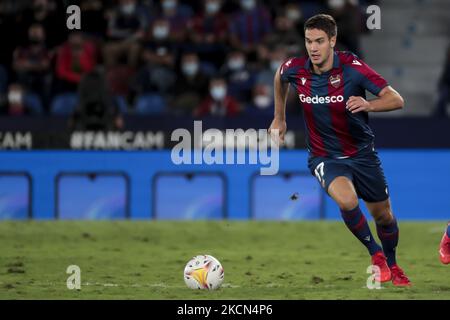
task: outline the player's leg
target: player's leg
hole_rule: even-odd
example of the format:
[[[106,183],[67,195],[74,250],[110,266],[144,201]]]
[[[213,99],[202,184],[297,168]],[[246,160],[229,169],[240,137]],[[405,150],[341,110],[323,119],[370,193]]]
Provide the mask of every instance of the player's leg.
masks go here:
[[[447,226],[447,228],[443,236],[440,244],[440,248],[439,252],[440,256],[440,261],[444,264],[450,264],[450,221]]]
[[[356,191],[352,182],[348,177],[342,176],[338,176],[332,180],[328,187],[328,193],[338,205],[340,209],[342,218],[349,229],[355,236],[367,249],[370,255],[372,256],[382,251],[381,247],[376,242],[371,232],[368,224],[364,215],[360,209]]]
[[[387,263],[391,271],[393,284],[397,286],[406,286],[410,285],[410,281],[405,275],[402,269],[399,268],[396,262],[396,249],[399,239],[399,228],[391,207],[386,180],[380,161],[375,153],[365,157],[352,160],[352,165],[355,187],[361,197],[365,202],[367,207],[375,221],[378,235],[382,243],[384,253],[387,258]]]
[[[396,261],[396,250],[399,238],[399,230],[398,225],[391,208],[390,200],[389,198],[385,200],[377,202],[366,202],[366,206],[372,215],[375,221],[378,235],[382,244],[384,253],[387,258],[387,262],[392,274],[392,281],[395,286],[410,286],[411,282],[407,277],[404,272],[398,265]]]
[[[398,244],[399,234],[399,230],[397,222],[394,216],[391,208],[390,199],[385,199],[387,200],[376,202],[365,202],[368,209],[375,221],[378,236],[382,244],[384,253],[386,255],[388,266],[391,267],[396,264],[396,248]]]
[[[367,249],[372,257],[372,265],[378,266],[380,271],[379,278],[382,283],[391,279],[391,273],[386,263],[386,259],[383,254],[382,249],[376,242],[371,232],[365,217],[359,206],[358,195],[354,186],[353,181],[352,169],[346,161],[336,160],[312,159],[309,164],[311,171],[318,179],[322,186],[330,196],[338,205],[340,209],[342,217],[346,225],[355,236]]]
[[[366,206],[373,217],[375,221],[378,236],[382,244],[384,254],[385,254],[389,268],[391,268],[397,264],[396,259],[396,249],[398,244],[399,238],[399,230],[397,221],[394,216],[391,206],[390,200],[389,198],[382,201],[374,202],[370,202],[366,201]]]

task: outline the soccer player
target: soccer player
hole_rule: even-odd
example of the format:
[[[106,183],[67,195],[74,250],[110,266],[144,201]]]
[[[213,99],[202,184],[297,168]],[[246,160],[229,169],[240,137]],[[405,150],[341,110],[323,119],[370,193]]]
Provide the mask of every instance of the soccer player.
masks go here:
[[[359,58],[352,53],[335,51],[337,28],[335,20],[329,15],[320,14],[310,18],[304,25],[306,47],[308,56],[288,59],[277,70],[274,79],[275,110],[274,119],[269,130],[279,129],[279,141],[283,143],[286,130],[285,107],[290,83],[299,98],[303,111],[306,128],[306,142],[309,153],[308,167],[328,194],[339,206],[343,220],[350,230],[367,249],[371,256],[372,264],[380,267],[380,282],[392,281],[395,286],[409,286],[411,283],[396,261],[396,249],[399,237],[399,228],[391,207],[386,180],[374,144],[374,135],[368,124],[368,112],[380,112],[401,109],[404,105],[403,98],[378,74]],[[362,198],[375,221],[378,235],[381,241],[382,247],[377,243],[359,206],[358,198]],[[365,97],[365,89],[378,97],[368,102]]]
[[[440,251],[439,249],[440,257],[440,261],[444,264],[450,264],[450,221],[447,226],[446,232],[444,234],[440,244]]]

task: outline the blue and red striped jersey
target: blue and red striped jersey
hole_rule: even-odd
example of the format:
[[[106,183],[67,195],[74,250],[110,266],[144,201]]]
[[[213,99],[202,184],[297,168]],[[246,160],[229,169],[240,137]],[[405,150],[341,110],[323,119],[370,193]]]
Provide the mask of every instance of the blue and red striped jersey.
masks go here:
[[[302,106],[306,129],[306,143],[311,156],[320,156],[334,158],[343,158],[356,156],[365,151],[373,149],[374,135],[368,124],[368,112],[360,112],[353,114],[346,109],[346,102],[350,96],[361,96],[366,98],[366,90],[377,96],[382,89],[388,85],[387,81],[351,52],[345,52],[335,51],[332,70],[319,75],[312,72],[311,60],[306,56],[290,58],[281,65],[280,72],[281,81],[290,83],[294,88]]]

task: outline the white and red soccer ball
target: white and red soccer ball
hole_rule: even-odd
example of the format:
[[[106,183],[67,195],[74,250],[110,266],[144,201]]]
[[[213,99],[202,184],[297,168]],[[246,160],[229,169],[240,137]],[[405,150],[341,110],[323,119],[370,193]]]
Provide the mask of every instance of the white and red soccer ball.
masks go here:
[[[217,259],[212,256],[208,255],[199,255],[192,258],[186,265],[184,271],[184,280],[186,284],[189,288],[194,289],[214,290],[219,288],[223,282],[224,278],[224,270],[221,264]]]

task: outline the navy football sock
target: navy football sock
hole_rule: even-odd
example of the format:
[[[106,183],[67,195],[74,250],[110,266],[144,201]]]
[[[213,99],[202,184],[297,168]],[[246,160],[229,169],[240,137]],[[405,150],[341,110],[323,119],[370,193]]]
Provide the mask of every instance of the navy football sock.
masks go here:
[[[366,246],[371,256],[377,252],[382,250],[380,246],[376,242],[371,232],[368,224],[365,217],[358,206],[350,211],[341,210],[341,215],[345,223],[350,230],[358,239],[362,244]]]
[[[447,227],[447,228],[446,232],[448,237],[450,237],[450,222]]]
[[[396,253],[395,251],[398,244],[399,235],[399,231],[397,222],[395,218],[387,225],[382,226],[377,224],[377,233],[381,241],[385,255],[386,255],[387,261],[388,266],[390,267],[396,263]]]

